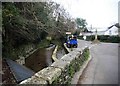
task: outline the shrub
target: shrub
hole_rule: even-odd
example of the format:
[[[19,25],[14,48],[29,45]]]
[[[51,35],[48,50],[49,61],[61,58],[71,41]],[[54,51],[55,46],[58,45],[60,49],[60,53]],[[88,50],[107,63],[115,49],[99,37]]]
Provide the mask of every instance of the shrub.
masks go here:
[[[115,36],[103,35],[98,35],[98,40],[102,42],[106,42],[115,43],[119,43],[120,41],[120,37],[119,36]],[[95,36],[93,35],[89,36],[87,36],[86,39],[88,41],[93,41],[95,38]],[[78,39],[82,39],[83,41],[83,36],[78,36]]]

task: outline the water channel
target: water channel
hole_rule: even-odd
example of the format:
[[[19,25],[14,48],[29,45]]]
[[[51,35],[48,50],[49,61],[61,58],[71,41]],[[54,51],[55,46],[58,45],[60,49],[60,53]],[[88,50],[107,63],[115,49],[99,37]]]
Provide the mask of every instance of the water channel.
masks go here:
[[[51,57],[55,47],[55,45],[51,46],[53,47],[45,48],[41,48],[36,51],[31,55],[27,58],[25,60],[25,66],[34,71],[35,72],[37,72],[43,69],[44,68],[45,68],[49,66],[53,63],[53,61]],[[58,57],[60,57],[57,59],[61,59],[59,58],[61,57],[65,54],[64,49],[62,49],[58,51],[57,56]]]
[[[53,50],[54,50],[54,45],[53,47],[47,48],[40,48],[27,58],[25,60],[25,66],[31,69],[35,72],[37,72],[46,67],[50,66],[52,63],[52,58],[51,58]]]

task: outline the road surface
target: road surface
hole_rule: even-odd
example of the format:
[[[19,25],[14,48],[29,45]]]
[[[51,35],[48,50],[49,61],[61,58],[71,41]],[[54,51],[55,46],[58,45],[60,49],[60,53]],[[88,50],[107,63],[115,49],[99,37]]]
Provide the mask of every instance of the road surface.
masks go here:
[[[100,43],[100,44],[93,46],[90,50],[91,54],[93,58],[92,59],[89,63],[87,67],[84,71],[78,82],[78,84],[118,84],[118,44],[116,43],[112,44],[114,43]],[[86,42],[86,46],[88,44],[89,46],[90,42]],[[81,42],[83,42],[82,40]]]

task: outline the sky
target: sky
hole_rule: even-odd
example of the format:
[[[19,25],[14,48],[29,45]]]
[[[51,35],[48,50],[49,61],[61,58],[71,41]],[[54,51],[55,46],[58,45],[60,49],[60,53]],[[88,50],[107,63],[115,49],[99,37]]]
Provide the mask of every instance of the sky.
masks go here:
[[[75,18],[79,17],[85,19],[86,19],[86,20],[88,24],[88,26],[89,28],[92,24],[92,27],[96,27],[103,28],[109,27],[110,25],[118,22],[118,3],[120,0],[52,0],[60,4],[69,12],[71,16]]]

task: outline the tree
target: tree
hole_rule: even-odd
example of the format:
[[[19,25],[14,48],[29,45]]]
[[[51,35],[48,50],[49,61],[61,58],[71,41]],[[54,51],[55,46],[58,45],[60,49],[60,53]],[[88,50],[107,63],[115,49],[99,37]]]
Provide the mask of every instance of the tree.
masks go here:
[[[54,26],[52,26],[53,30],[50,30],[54,32],[52,34],[56,35],[56,37],[59,37],[57,38],[64,36],[65,36],[65,32],[68,31],[73,31],[73,30],[75,27],[74,28],[75,24],[74,26],[75,22],[73,21],[72,20],[68,12],[66,12],[66,10],[58,4],[57,3],[53,3],[51,2],[50,1],[49,6],[51,9],[51,14],[50,18],[52,21],[55,20],[54,22],[48,22],[52,24],[49,24]],[[54,35],[53,37],[55,37]]]
[[[29,43],[34,44],[38,43],[42,40],[46,38],[47,34],[48,35],[55,38],[53,39],[61,38],[64,36],[66,31],[74,29],[74,22],[64,8],[59,5],[59,4],[53,2],[49,2],[50,1],[46,2],[9,2],[3,2],[2,5],[2,18],[3,22],[2,27],[3,28],[2,31],[3,44],[2,49],[3,47],[3,56],[6,57],[5,55],[10,55],[11,52],[15,52],[14,50],[23,45]],[[14,57],[12,56],[7,56],[10,57]],[[61,15],[58,15],[59,14]]]
[[[87,23],[85,19],[79,18],[76,19],[77,28],[81,30],[82,32],[85,28],[86,30],[86,27]]]

